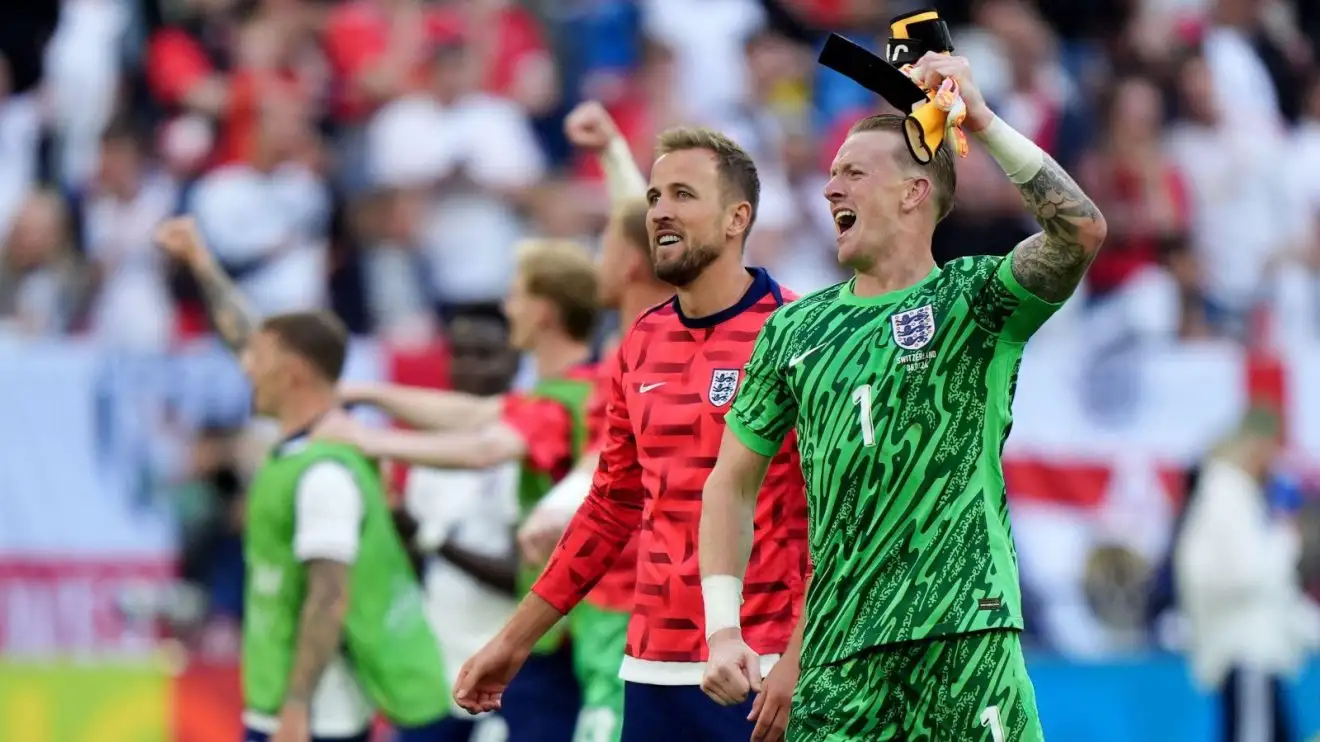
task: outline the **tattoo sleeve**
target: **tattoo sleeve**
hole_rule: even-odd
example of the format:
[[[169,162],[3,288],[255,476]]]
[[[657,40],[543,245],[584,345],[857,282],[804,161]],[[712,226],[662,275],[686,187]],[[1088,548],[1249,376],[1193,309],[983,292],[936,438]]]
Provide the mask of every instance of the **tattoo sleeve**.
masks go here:
[[[209,315],[216,331],[232,351],[238,352],[246,345],[258,322],[258,318],[251,310],[237,287],[217,262],[209,261],[194,268],[194,276],[201,288]]]
[[[322,674],[339,647],[344,613],[347,607],[347,587],[348,565],[328,559],[315,559],[307,562],[308,586],[301,614],[295,654],[286,699],[290,701],[308,702]]]
[[[1103,241],[1105,232],[1104,219],[1096,206],[1073,179],[1057,162],[1047,155],[1040,171],[1030,180],[1019,187],[1025,202],[1042,229],[1018,245],[1013,254],[1012,271],[1018,282],[1041,298],[1050,301],[1062,301],[1072,294]]]

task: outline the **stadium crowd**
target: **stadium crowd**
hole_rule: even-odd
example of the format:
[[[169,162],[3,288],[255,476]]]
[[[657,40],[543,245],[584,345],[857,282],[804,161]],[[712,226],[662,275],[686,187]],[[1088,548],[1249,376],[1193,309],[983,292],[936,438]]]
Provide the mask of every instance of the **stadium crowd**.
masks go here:
[[[575,239],[594,251],[610,205],[597,162],[567,142],[563,116],[582,100],[602,100],[645,170],[657,132],[690,122],[725,131],[756,158],[762,183],[761,207],[746,257],[801,294],[845,277],[835,260],[835,225],[821,197],[829,163],[851,124],[877,108],[876,97],[814,62],[826,30],[879,48],[890,16],[932,3],[941,10],[993,108],[1075,174],[1109,219],[1109,240],[1078,294],[1040,333],[1040,344],[1081,336],[1100,347],[1165,346],[1211,339],[1259,349],[1320,340],[1320,3],[1290,0],[530,0],[37,0],[0,7],[0,336],[19,342],[78,336],[124,358],[158,359],[209,333],[197,285],[153,246],[153,231],[167,216],[190,212],[223,266],[261,314],[323,306],[332,308],[356,334],[414,352],[421,369],[403,375],[420,384],[453,344],[446,331],[458,317],[499,318],[521,237]],[[171,509],[184,525],[184,577],[204,587],[209,626],[201,647],[230,654],[242,601],[242,489],[251,461],[243,411],[193,418],[161,436],[189,441],[168,490]],[[1007,251],[1038,228],[993,160],[975,146],[958,164],[957,205],[936,233],[936,260]]]
[[[656,132],[678,122],[698,122],[730,132],[757,156],[765,185],[765,208],[748,256],[803,291],[838,280],[826,210],[818,207],[824,167],[849,124],[876,104],[870,94],[814,63],[813,45],[827,27],[875,44],[884,19],[906,9],[903,2],[616,1],[511,3],[504,0],[293,0],[49,1],[7,10],[13,31],[0,127],[6,132],[0,229],[5,234],[0,313],[14,333],[42,335],[76,333],[133,349],[160,350],[201,327],[190,292],[149,248],[149,226],[183,207],[195,212],[220,257],[264,311],[328,303],[359,333],[414,337],[437,332],[441,319],[491,306],[504,290],[517,237],[532,234],[592,239],[603,216],[596,169],[566,146],[560,122],[571,104],[588,97],[604,100],[643,163]],[[1320,204],[1320,88],[1315,83],[1318,14],[1313,4],[1275,0],[1030,2],[977,0],[938,3],[998,111],[1086,181],[1117,226],[1078,306],[1159,342],[1219,335],[1258,343],[1279,332],[1316,334],[1316,217]],[[1014,190],[999,181],[982,154],[961,162],[957,213],[940,229],[939,257],[1008,249],[1031,229]],[[32,40],[50,36],[43,66]]]

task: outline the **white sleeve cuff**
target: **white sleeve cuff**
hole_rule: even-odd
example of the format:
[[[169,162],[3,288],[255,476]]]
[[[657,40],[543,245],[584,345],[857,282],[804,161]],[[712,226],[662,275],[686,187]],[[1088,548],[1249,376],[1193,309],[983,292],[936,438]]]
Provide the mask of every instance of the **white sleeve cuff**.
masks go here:
[[[575,469],[550,490],[536,507],[537,510],[558,512],[569,514],[575,513],[588,496],[591,488],[594,474],[581,471]]]
[[[362,496],[355,477],[347,467],[335,461],[323,461],[311,465],[302,475],[297,483],[295,516],[294,550],[299,560],[328,559],[352,564],[358,549],[363,508]]]

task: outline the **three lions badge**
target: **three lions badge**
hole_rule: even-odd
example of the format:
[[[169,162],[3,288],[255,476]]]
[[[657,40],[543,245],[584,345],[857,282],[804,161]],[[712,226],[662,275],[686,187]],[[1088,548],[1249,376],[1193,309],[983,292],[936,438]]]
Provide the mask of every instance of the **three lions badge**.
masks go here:
[[[933,340],[935,332],[935,318],[932,305],[928,304],[918,308],[894,314],[891,318],[892,333],[896,344],[904,350],[917,350],[924,347]]]
[[[740,369],[714,369],[712,376],[708,397],[711,404],[717,407],[721,407],[729,403],[735,395],[740,377]]]

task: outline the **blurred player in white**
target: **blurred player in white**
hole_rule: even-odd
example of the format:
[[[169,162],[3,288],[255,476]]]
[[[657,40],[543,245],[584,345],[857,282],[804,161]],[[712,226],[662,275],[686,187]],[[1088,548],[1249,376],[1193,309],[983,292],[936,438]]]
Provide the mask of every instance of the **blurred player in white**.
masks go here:
[[[518,515],[516,499],[517,465],[506,463],[484,470],[444,469],[413,467],[408,473],[404,503],[407,515],[417,522],[412,545],[425,559],[424,580],[428,617],[442,649],[447,679],[453,684],[463,663],[490,639],[516,606],[515,595],[518,558],[513,537]],[[447,336],[451,358],[451,379],[454,391],[483,396],[499,395],[507,390],[517,366],[517,353],[509,346],[505,326],[494,317],[459,317],[449,324]],[[475,718],[455,706],[455,714],[445,721],[443,742],[504,742],[508,737],[507,725],[498,715],[488,714]]]

